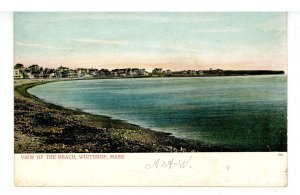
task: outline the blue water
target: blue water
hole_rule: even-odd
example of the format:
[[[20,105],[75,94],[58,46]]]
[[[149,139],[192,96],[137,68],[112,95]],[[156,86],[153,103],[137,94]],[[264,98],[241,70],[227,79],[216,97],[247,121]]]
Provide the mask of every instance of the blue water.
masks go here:
[[[287,77],[283,75],[276,76],[223,77],[181,78],[147,78],[125,79],[108,79],[86,80],[55,82],[37,86],[27,90],[32,94],[48,102],[74,109],[78,109],[95,114],[104,115],[123,120],[159,131],[168,132],[178,137],[198,140],[213,145],[224,145],[234,150],[253,151],[286,151],[287,145]]]

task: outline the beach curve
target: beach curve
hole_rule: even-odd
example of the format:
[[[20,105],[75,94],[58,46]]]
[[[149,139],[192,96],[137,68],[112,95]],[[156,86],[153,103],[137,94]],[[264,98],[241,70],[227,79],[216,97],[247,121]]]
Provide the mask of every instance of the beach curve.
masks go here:
[[[16,84],[14,89],[15,97],[14,106],[15,104],[15,153],[79,153],[83,152],[92,153],[112,153],[135,152],[200,152],[223,151],[228,151],[229,149],[224,147],[207,145],[198,141],[177,138],[168,133],[159,132],[105,116],[92,114],[78,110],[74,110],[45,102],[37,97],[27,92],[27,89],[39,85],[51,82],[55,82],[58,80],[34,80]]]

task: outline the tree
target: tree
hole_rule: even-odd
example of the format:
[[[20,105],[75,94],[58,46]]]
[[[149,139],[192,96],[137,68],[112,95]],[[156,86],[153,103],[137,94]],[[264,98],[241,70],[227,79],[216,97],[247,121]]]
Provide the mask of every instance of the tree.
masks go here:
[[[16,69],[24,68],[24,65],[20,63],[18,63],[13,67]]]

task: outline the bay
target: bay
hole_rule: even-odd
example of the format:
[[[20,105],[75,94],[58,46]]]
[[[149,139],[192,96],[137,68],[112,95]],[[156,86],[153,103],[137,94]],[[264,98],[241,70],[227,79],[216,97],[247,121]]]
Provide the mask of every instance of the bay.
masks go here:
[[[42,99],[47,102],[73,109],[80,109],[89,113],[108,116],[119,119],[158,131],[167,132],[177,137],[196,140],[212,145],[223,145],[237,151],[287,151],[287,75],[281,75],[268,76],[246,76],[224,77],[164,78],[140,78],[116,79],[74,80],[70,81],[54,82],[30,88],[28,92]]]

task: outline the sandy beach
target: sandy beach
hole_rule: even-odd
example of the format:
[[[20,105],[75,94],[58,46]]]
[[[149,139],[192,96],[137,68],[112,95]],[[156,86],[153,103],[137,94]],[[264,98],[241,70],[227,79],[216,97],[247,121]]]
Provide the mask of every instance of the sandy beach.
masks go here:
[[[211,151],[228,151],[228,148],[206,145],[197,141],[180,139],[166,133],[153,131],[142,127],[119,120],[112,119],[108,117],[104,116],[95,115],[76,110],[67,109],[63,107],[47,103],[32,95],[27,93],[27,89],[45,83],[55,81],[43,80],[15,80],[14,114],[15,130],[14,134],[15,140],[15,153],[106,153],[135,152],[188,152]]]

